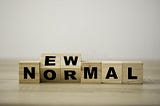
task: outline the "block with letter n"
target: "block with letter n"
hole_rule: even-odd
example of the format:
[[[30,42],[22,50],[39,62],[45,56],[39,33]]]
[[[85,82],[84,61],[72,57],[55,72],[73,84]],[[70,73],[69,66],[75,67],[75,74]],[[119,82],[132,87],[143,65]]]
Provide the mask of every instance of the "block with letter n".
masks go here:
[[[38,61],[20,61],[19,64],[19,83],[40,83],[40,73],[39,66],[40,62]]]

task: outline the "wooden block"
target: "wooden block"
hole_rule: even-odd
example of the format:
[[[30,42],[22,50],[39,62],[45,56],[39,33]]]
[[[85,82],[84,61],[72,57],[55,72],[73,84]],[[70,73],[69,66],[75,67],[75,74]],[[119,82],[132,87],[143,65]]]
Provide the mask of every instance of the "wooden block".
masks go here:
[[[122,62],[120,61],[103,61],[102,64],[102,83],[121,83],[122,81]]]
[[[123,77],[122,82],[125,83],[129,83],[127,84],[131,83],[134,83],[139,84],[137,83],[142,84],[143,82],[143,63],[140,61],[124,61],[123,64]]]
[[[80,68],[61,68],[61,82],[68,83],[78,83],[79,82],[80,84],[80,79],[81,75]]]
[[[61,54],[57,54],[47,53],[43,53],[41,56],[41,62],[40,67],[43,68],[60,68],[61,66]]]
[[[60,74],[61,69],[59,68],[41,68],[40,71],[40,76],[41,82],[60,82],[60,76],[61,72]]]
[[[20,62],[19,63],[19,82],[22,83],[40,83],[40,75],[39,66],[40,62],[38,61],[22,61]]]
[[[82,62],[81,77],[81,83],[101,83],[102,71],[102,66],[101,62],[97,61],[88,61],[86,62]]]
[[[80,68],[81,66],[81,54],[62,54],[61,59],[61,68]]]
[[[35,74],[35,78],[33,80],[27,73],[27,79],[24,79],[24,74],[20,74],[19,72],[19,83],[40,83],[40,75],[39,74]]]

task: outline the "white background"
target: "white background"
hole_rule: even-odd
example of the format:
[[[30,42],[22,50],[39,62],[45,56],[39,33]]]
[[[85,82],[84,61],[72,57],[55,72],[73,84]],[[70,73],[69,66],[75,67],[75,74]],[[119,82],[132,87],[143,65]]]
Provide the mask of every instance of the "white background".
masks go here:
[[[94,60],[103,59],[103,60],[108,59],[160,59],[160,1],[156,0],[0,0],[0,58],[40,58],[41,53],[45,52],[54,53],[82,53],[83,57],[83,60],[90,59]]]

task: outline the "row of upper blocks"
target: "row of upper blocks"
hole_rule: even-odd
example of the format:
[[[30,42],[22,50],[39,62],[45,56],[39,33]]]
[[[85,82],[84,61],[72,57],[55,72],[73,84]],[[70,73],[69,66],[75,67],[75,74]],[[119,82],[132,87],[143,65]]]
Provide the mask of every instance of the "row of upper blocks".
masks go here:
[[[19,65],[19,81],[20,83],[31,82],[35,83],[44,82],[72,82],[91,83],[143,83],[143,63],[138,61],[104,61],[100,62],[96,61],[89,61],[81,62],[81,55],[79,54],[42,54],[41,58],[41,62],[20,62]],[[23,68],[28,68],[27,71],[32,71],[34,67],[35,69],[35,76],[32,76],[32,79],[31,75],[24,73],[25,69]]]
[[[51,54],[45,53],[41,55],[41,62],[40,67],[43,68],[80,68],[81,66],[81,54]]]

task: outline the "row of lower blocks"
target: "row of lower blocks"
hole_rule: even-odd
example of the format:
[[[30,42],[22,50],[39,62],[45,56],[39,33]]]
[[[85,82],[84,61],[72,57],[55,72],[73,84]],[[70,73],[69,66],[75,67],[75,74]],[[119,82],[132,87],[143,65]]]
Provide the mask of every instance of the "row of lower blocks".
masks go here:
[[[19,82],[22,83],[31,83],[50,82],[57,83],[55,82],[70,83],[124,83],[131,84],[129,83],[142,84],[143,82],[143,63],[140,61],[82,61],[81,58],[81,54],[74,54],[76,53],[70,54],[62,54],[42,53],[40,61],[20,61],[19,64]]]

